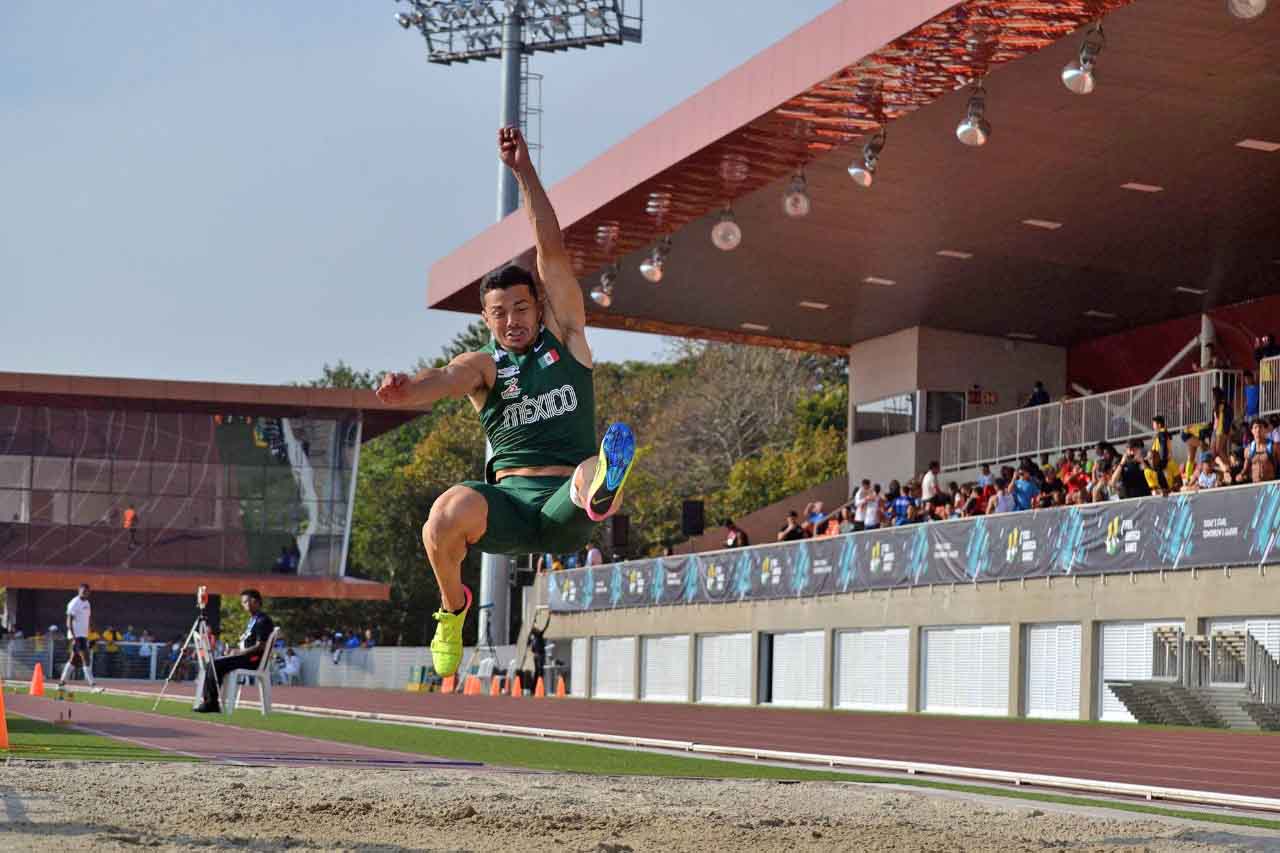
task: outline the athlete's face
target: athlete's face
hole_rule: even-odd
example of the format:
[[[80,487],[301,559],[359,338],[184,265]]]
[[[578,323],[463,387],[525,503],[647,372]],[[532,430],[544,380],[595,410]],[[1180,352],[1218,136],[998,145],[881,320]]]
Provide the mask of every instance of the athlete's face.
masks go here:
[[[489,291],[484,297],[484,317],[487,327],[500,345],[510,351],[521,352],[532,345],[540,324],[539,310],[535,295],[527,285],[516,285],[505,289]]]

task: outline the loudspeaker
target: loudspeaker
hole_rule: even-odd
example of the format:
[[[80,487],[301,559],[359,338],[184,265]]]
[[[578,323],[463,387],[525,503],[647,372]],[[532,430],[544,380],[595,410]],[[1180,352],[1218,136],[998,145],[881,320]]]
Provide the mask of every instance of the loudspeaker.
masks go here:
[[[686,536],[700,535],[705,531],[704,508],[703,500],[685,500],[682,505],[682,534]]]
[[[606,521],[606,553],[625,552],[629,545],[629,517],[624,514],[615,514]]]

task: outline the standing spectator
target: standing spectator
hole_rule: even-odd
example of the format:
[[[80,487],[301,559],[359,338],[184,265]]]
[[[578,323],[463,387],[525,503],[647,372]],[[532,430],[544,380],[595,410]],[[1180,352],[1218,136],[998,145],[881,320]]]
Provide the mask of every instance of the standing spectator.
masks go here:
[[[734,521],[730,518],[725,518],[721,524],[726,530],[725,548],[731,548],[748,547],[750,544],[749,538],[746,532],[737,527]]]
[[[993,514],[1011,512],[1016,509],[1016,502],[1012,490],[1012,482],[1002,477],[997,477],[994,483],[994,491],[988,503],[986,514]]]
[[[1267,424],[1258,418],[1251,423],[1252,439],[1244,450],[1244,473],[1249,482],[1260,483],[1276,479],[1277,465],[1274,445],[1267,433]]]
[[[1213,410],[1211,450],[1217,457],[1226,458],[1231,448],[1231,435],[1234,418],[1234,413],[1228,397],[1222,387],[1216,386],[1212,389],[1213,399]]]
[[[1195,477],[1198,470],[1198,459],[1202,452],[1208,452],[1208,442],[1211,432],[1208,428],[1201,425],[1192,425],[1180,433],[1187,450],[1187,460],[1182,471],[1182,478],[1185,484]]]
[[[274,563],[273,570],[277,573],[284,574],[288,574],[290,570],[291,555],[287,546],[281,546],[281,552]]]
[[[1170,491],[1170,485],[1164,469],[1164,463],[1158,451],[1154,449],[1149,450],[1144,458],[1144,476],[1151,494],[1162,496],[1167,496]]]
[[[589,547],[586,554],[585,565],[589,567],[603,564],[603,555],[601,550],[593,543]]]
[[[294,685],[300,683],[301,679],[301,668],[302,661],[293,648],[288,648],[286,654],[283,669],[284,684],[289,685]]]
[[[139,545],[137,536],[137,532],[140,522],[138,513],[131,501],[127,506],[122,518],[122,527],[127,533],[129,541],[129,546],[131,550]]]
[[[1246,370],[1243,375],[1244,391],[1244,417],[1247,422],[1258,417],[1260,409],[1260,389],[1253,371]]]
[[[364,642],[363,644],[365,648],[374,648],[376,645],[373,629],[368,627],[364,630]]]
[[[121,639],[121,635],[109,624],[101,634],[101,641],[103,642],[106,660],[106,669],[108,677],[118,675],[119,667],[119,648],[117,644]]]
[[[864,530],[873,530],[879,528],[885,515],[885,504],[881,494],[881,485],[877,482],[872,489],[872,496],[864,503]]]
[[[1150,496],[1151,491],[1146,478],[1143,456],[1144,443],[1140,438],[1130,439],[1124,460],[1113,471],[1110,480],[1111,487],[1117,490],[1121,499]]]
[[[76,665],[82,669],[86,681],[92,689],[94,685],[88,638],[90,632],[91,606],[89,599],[90,585],[83,583],[79,585],[78,594],[68,602],[66,609],[67,638],[70,643],[70,652],[68,660],[58,681],[58,687],[62,688],[69,677],[73,677]]]
[[[983,464],[981,467],[981,472],[977,479],[977,484],[980,489],[985,489],[993,484],[993,479],[989,464]]]
[[[856,532],[865,529],[865,510],[866,502],[869,501],[872,493],[871,484],[868,479],[863,479],[859,487],[852,496],[854,507],[853,525]]]
[[[1155,415],[1152,420],[1153,437],[1152,442],[1152,449],[1158,452],[1165,467],[1166,475],[1171,484],[1178,471],[1173,455],[1172,434],[1166,427],[1165,418],[1161,415]]]
[[[805,538],[805,534],[798,515],[796,511],[792,510],[787,513],[784,524],[781,528],[777,536],[777,541],[792,541]]]
[[[1274,414],[1269,417],[1270,437],[1273,443],[1280,445],[1280,414]]]
[[[127,625],[127,626],[121,638],[124,642],[134,642],[138,639],[133,625]]]
[[[921,481],[921,499],[926,503],[932,503],[939,493],[938,476],[940,469],[939,462],[935,460],[929,463],[928,469]]]
[[[918,503],[914,497],[908,492],[902,492],[893,500],[891,508],[894,526],[900,526],[910,523],[915,520]]]
[[[1024,407],[1029,408],[1046,404],[1050,402],[1050,397],[1042,381],[1036,381],[1033,386],[1033,390]]]

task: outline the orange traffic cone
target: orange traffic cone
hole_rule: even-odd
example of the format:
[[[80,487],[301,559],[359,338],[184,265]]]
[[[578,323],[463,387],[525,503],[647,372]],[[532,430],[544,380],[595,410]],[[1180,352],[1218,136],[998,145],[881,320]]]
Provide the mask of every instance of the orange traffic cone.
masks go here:
[[[443,679],[440,691],[442,693],[450,694],[454,692],[456,685],[456,676],[450,675]]]
[[[562,675],[558,676],[554,695],[557,697],[564,697],[567,695],[566,684]]]
[[[523,691],[521,678],[518,674],[513,677],[510,696],[518,698],[523,697]]]
[[[29,686],[29,696],[44,697],[44,684],[45,680],[41,662],[35,663],[33,674]]]
[[[3,693],[3,680],[0,680],[0,750],[8,750],[10,747],[4,706]]]
[[[539,676],[536,681],[533,696],[536,698],[545,698],[545,691],[543,678]]]
[[[496,674],[491,677],[489,696],[501,696],[501,678]]]
[[[480,695],[482,692],[482,685],[478,676],[470,676],[469,678],[470,686],[469,695]]]

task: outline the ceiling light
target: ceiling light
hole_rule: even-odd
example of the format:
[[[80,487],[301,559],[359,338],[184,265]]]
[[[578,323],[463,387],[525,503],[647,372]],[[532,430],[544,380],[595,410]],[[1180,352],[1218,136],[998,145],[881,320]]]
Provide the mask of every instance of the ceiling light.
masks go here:
[[[750,168],[749,161],[743,154],[733,153],[725,156],[721,162],[719,171],[723,182],[734,184],[741,183],[749,176]]]
[[[985,88],[978,82],[968,100],[966,116],[958,125],[956,129],[956,135],[959,141],[967,146],[980,147],[986,143],[991,133],[991,125],[985,118]]]
[[[1280,143],[1262,140],[1250,139],[1245,139],[1235,144],[1237,147],[1271,153],[1280,151]]]
[[[646,212],[651,215],[660,216],[669,211],[672,203],[672,193],[665,191],[655,191],[650,193],[646,205]]]
[[[863,279],[863,283],[882,286],[893,286],[897,284],[895,280],[874,276],[868,276]]]
[[[620,225],[616,222],[607,222],[597,226],[596,233],[596,240],[597,244],[603,247],[608,247],[614,244],[620,234]]]
[[[1267,0],[1228,0],[1227,7],[1230,14],[1237,18],[1247,20],[1257,18],[1267,9]]]
[[[936,252],[937,255],[943,257],[966,260],[973,257],[972,253],[956,250],[944,249]]]
[[[711,239],[716,248],[726,252],[736,249],[742,240],[742,233],[730,208],[726,207],[721,213],[718,221],[711,231]]]
[[[1153,185],[1135,182],[1129,182],[1121,185],[1122,189],[1148,193],[1155,193],[1162,192],[1164,188],[1160,186]]]
[[[649,255],[640,263],[639,270],[644,278],[653,284],[657,284],[662,281],[664,274],[665,261],[670,253],[671,247],[670,237],[664,237],[653,249]]]
[[[851,177],[858,186],[868,188],[872,185],[878,161],[886,140],[886,134],[882,129],[864,145],[861,159],[850,165],[848,171]]]
[[[814,310],[828,310],[831,306],[827,303],[819,302],[815,301],[803,300],[797,304],[801,307]]]
[[[1097,23],[1087,31],[1077,58],[1065,66],[1060,75],[1065,87],[1073,93],[1083,95],[1091,93],[1095,87],[1094,69],[1097,57],[1106,42],[1101,23]]]
[[[1175,288],[1175,292],[1183,293],[1191,295],[1202,296],[1208,293],[1207,289],[1196,288],[1187,286],[1179,286]]]
[[[1049,230],[1056,230],[1062,227],[1062,223],[1055,221],[1036,219],[1023,219],[1022,223],[1029,226]]]
[[[746,330],[763,332],[769,330],[769,326],[748,322],[744,322],[740,324],[742,328]]]
[[[1097,319],[1115,319],[1119,316],[1114,313],[1095,309],[1091,309],[1084,312],[1084,316]]]
[[[1005,336],[1012,339],[1028,341],[1036,340],[1038,336],[1034,333],[1020,332],[1008,332]]]
[[[802,173],[798,173],[792,178],[787,191],[783,194],[782,204],[784,212],[789,218],[801,218],[808,215],[811,209],[811,201],[807,191],[807,183]]]

